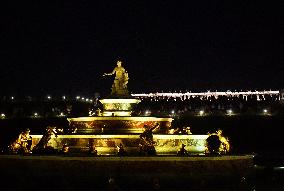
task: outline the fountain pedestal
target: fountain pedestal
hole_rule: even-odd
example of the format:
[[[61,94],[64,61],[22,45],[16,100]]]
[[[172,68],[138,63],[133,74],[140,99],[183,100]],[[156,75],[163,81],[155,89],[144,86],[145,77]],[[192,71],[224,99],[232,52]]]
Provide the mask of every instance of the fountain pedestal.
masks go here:
[[[141,101],[137,99],[133,99],[129,98],[130,99],[103,99],[99,101],[103,104],[103,111],[102,115],[105,116],[131,116],[134,107]]]

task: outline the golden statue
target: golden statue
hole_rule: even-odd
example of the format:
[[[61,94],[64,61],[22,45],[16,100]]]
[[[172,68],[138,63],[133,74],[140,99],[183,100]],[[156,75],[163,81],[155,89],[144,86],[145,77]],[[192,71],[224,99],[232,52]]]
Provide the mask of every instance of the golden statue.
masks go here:
[[[25,153],[31,153],[31,149],[29,143],[30,139],[31,141],[31,136],[29,135],[30,131],[29,129],[24,130],[26,131],[21,132],[15,141],[10,145],[9,146],[9,151],[16,154],[20,153],[24,154]]]
[[[113,75],[115,74],[115,78],[112,87],[111,95],[127,96],[128,94],[127,86],[129,78],[128,75],[127,71],[121,65],[122,62],[118,60],[117,63],[117,65],[111,73],[104,73],[103,77],[104,76]]]

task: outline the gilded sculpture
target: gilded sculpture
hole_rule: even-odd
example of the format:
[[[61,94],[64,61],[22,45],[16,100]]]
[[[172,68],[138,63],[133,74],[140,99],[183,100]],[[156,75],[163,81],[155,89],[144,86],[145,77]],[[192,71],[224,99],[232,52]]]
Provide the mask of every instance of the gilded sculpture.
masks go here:
[[[30,143],[31,137],[29,133],[31,132],[29,131],[31,130],[27,129],[22,132],[21,132],[15,141],[11,144],[8,147],[10,153],[18,154],[22,154],[31,153]]]
[[[59,129],[55,127],[48,126],[45,132],[40,140],[37,145],[35,145],[33,149],[33,153],[38,153],[36,154],[43,153],[49,153],[54,152],[54,151],[53,147],[49,146],[48,147],[48,143],[52,137],[53,136],[57,137],[57,135],[60,131],[61,133],[63,129]]]
[[[141,134],[140,135],[140,142],[139,144],[140,154],[148,156],[151,156],[156,155],[156,151],[155,146],[156,142],[153,139],[153,132],[159,125],[157,122],[153,127],[147,126],[149,125],[144,125],[144,129],[145,129],[143,133]]]
[[[127,87],[128,81],[129,79],[128,74],[124,67],[121,66],[122,62],[118,60],[117,62],[117,66],[115,67],[111,73],[104,73],[103,77],[104,76],[115,75],[115,78],[112,87],[111,95],[120,96],[126,96],[128,95],[128,91]]]

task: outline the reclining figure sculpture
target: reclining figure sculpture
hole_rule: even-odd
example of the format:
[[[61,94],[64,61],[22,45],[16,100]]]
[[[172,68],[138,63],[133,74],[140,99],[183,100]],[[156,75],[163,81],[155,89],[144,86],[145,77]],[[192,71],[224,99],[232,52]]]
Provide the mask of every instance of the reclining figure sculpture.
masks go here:
[[[34,146],[33,151],[33,153],[43,153],[54,152],[54,149],[52,147],[48,146],[48,143],[50,139],[51,139],[53,135],[54,135],[56,138],[59,130],[60,132],[60,129],[58,129],[55,127],[48,126],[46,129],[46,131],[43,135],[42,137],[36,146]]]
[[[10,153],[17,154],[24,154],[31,153],[31,136],[29,135],[30,131],[29,129],[24,130],[26,131],[21,132],[15,141],[8,146],[8,150]]]
[[[157,124],[152,127],[150,127],[146,125],[144,125],[145,130],[144,131],[140,136],[140,141],[139,146],[140,150],[140,154],[148,156],[151,156],[156,155],[155,145],[155,141],[153,139],[153,130],[159,126],[158,122]]]

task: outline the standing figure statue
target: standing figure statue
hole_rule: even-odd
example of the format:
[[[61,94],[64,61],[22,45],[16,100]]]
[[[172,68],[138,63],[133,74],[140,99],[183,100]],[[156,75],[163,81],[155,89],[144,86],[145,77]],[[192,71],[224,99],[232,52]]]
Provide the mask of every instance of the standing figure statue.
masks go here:
[[[128,91],[127,87],[128,81],[129,79],[128,74],[124,67],[121,66],[121,64],[122,62],[118,60],[117,63],[117,65],[111,73],[104,73],[103,77],[104,76],[113,75],[115,74],[115,78],[112,87],[111,95],[115,95],[126,96],[128,95]]]

